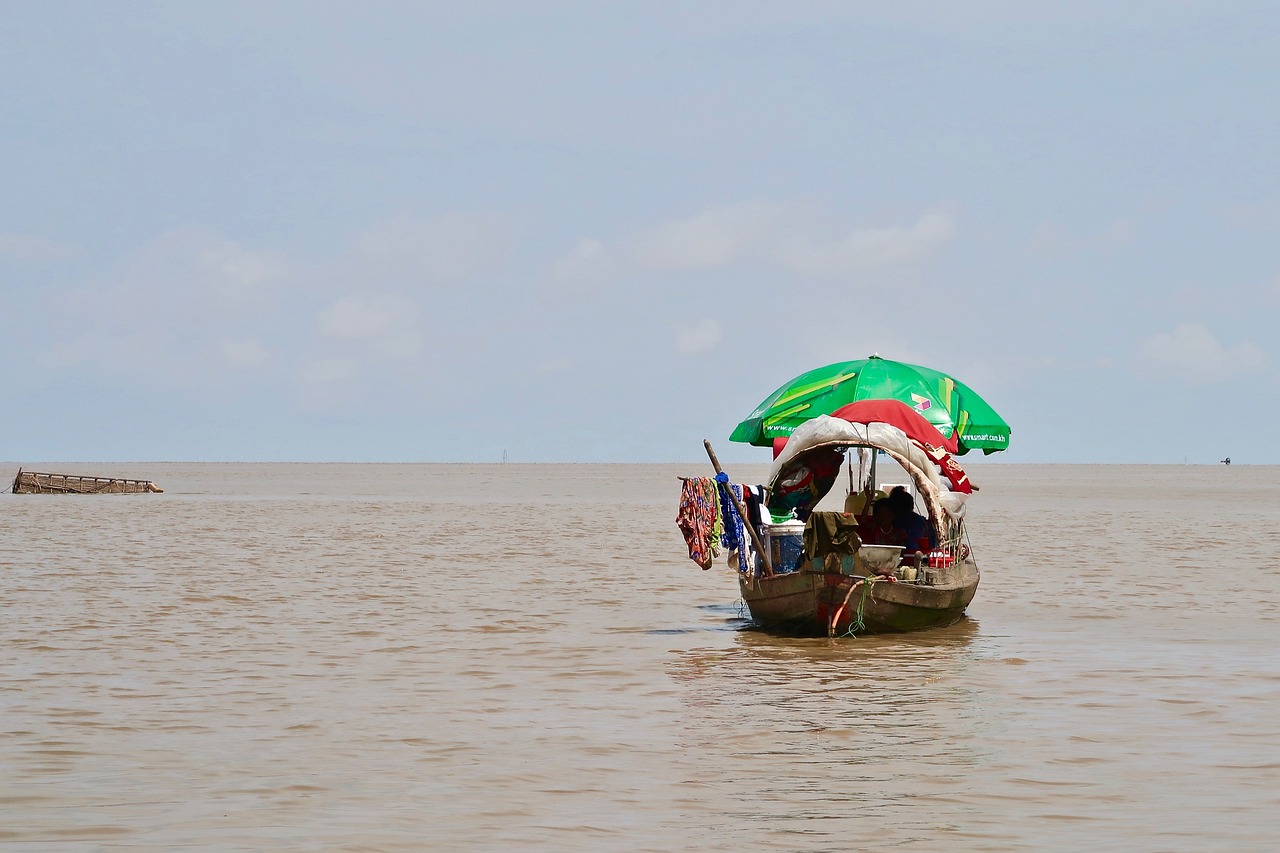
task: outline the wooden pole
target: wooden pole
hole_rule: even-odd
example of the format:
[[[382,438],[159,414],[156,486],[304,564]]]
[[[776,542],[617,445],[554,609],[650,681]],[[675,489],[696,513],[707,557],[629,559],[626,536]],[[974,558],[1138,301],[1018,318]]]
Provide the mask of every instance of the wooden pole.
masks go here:
[[[758,553],[766,575],[774,575],[769,555],[765,549],[742,503],[732,488],[728,488],[727,492],[744,523],[745,528],[749,534]],[[723,470],[709,441],[704,439],[704,446],[718,476]],[[745,555],[740,553],[740,560],[745,559]]]

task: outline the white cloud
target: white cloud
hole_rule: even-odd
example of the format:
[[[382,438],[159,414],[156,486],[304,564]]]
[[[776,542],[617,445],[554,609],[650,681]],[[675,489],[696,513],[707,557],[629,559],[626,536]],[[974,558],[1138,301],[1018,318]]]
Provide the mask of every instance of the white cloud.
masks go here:
[[[785,261],[784,265],[799,272],[839,275],[874,269],[915,264],[934,253],[954,236],[955,228],[949,216],[937,213],[921,216],[914,225],[855,230],[840,240],[824,243],[798,241],[781,247],[780,259]]]
[[[325,410],[340,409],[360,399],[359,365],[350,359],[330,357],[318,357],[303,364],[297,377],[296,387],[297,401],[306,410]]]
[[[573,251],[556,262],[551,273],[555,280],[563,283],[585,285],[596,284],[608,278],[611,271],[613,260],[603,244],[594,239],[583,239]]]
[[[100,280],[85,282],[77,289],[53,293],[51,310],[77,321],[78,335],[43,353],[41,365],[58,372],[90,368],[182,387],[215,387],[239,381],[251,371],[271,368],[303,385],[331,385],[338,380],[316,378],[335,372],[327,367],[308,374],[300,365],[342,363],[342,371],[381,370],[380,362],[408,360],[422,352],[422,312],[415,294],[422,290],[470,283],[506,263],[508,237],[499,223],[487,217],[458,214],[419,220],[398,219],[376,223],[355,237],[347,250],[334,259],[308,266],[290,262],[282,252],[253,249],[202,228],[186,227],[170,230],[148,243]],[[2,234],[0,250],[33,258],[39,250],[52,257],[54,243]]]
[[[1244,373],[1256,372],[1265,368],[1269,362],[1266,354],[1252,342],[1243,342],[1228,350],[1202,323],[1180,323],[1172,332],[1161,332],[1142,341],[1135,363],[1139,370],[1199,384],[1219,383],[1229,381]]]
[[[279,297],[293,272],[280,253],[249,250],[237,243],[201,229],[181,227],[157,237],[100,280],[85,283],[77,289],[53,293],[50,310],[73,322],[78,332],[45,355],[43,365],[57,371],[88,369],[112,372],[138,380],[148,379],[182,387],[213,387],[227,382],[226,368],[262,367],[271,361],[271,355],[259,342],[258,324],[270,322]]]
[[[782,241],[789,239],[801,228],[806,214],[798,206],[763,202],[750,202],[744,204],[710,209],[690,218],[663,223],[639,239],[632,252],[638,261],[650,268],[680,270],[701,270],[727,267],[759,253],[767,254]]]
[[[595,240],[586,240],[554,265],[553,276],[560,280],[600,279],[639,270],[678,271],[705,271],[753,263],[802,274],[820,276],[842,276],[879,269],[915,265],[937,252],[955,235],[955,225],[947,213],[929,212],[908,223],[850,229],[808,204],[754,201],[710,209],[691,217],[665,222],[611,249]]]
[[[316,385],[327,385],[346,382],[355,378],[358,373],[356,365],[351,360],[332,358],[320,358],[305,365],[302,371],[302,378],[306,383]]]
[[[261,342],[255,339],[225,339],[218,342],[217,350],[226,363],[235,368],[244,369],[260,368],[267,365],[271,362],[272,354]]]
[[[350,255],[340,267],[340,273],[348,281],[370,282],[411,288],[455,285],[483,274],[496,272],[504,268],[510,247],[510,236],[499,221],[491,217],[466,214],[447,214],[423,220],[411,219],[392,219],[375,224],[359,236]]]
[[[331,344],[344,345],[346,354],[358,353],[369,359],[393,358],[398,359],[410,357],[418,353],[419,335],[417,322],[418,306],[411,298],[398,294],[365,295],[357,294],[341,298],[321,311],[317,318],[317,330]]]
[[[142,249],[116,276],[116,281],[99,291],[104,301],[123,322],[132,323],[142,319],[170,325],[205,327],[244,320],[270,310],[273,297],[294,272],[279,252],[250,250],[236,242],[200,228],[181,228],[168,231]]]
[[[0,232],[0,261],[27,263],[39,263],[59,261],[69,259],[76,254],[74,247],[39,235]]]
[[[676,348],[679,353],[687,355],[693,355],[709,352],[716,348],[723,338],[723,332],[719,322],[713,319],[704,319],[693,327],[681,330],[677,336]]]
[[[278,255],[246,251],[235,242],[220,240],[200,251],[197,258],[197,267],[204,281],[219,290],[244,291],[261,287],[281,278],[285,270],[285,264]]]
[[[318,318],[319,331],[326,336],[342,340],[353,340],[373,338],[385,333],[390,329],[397,317],[397,307],[394,299],[362,296],[351,296],[340,299],[321,312]]]

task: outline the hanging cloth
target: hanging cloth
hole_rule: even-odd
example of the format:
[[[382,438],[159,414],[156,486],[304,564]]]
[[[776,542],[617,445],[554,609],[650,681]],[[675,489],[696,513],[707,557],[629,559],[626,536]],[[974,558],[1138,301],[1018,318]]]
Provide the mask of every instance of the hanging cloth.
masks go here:
[[[730,490],[741,501],[743,497],[743,486],[729,483],[727,474],[721,472],[716,478],[720,500],[720,507],[724,525],[724,534],[721,542],[727,550],[738,552],[738,570],[745,574],[755,574],[756,556],[745,529],[746,522],[739,513],[730,495]]]
[[[748,517],[747,521],[759,532],[768,510],[764,507],[765,497],[765,491],[763,485],[742,486],[744,505],[747,510]]]
[[[858,523],[853,514],[823,511],[812,513],[805,523],[803,534],[804,551],[806,559],[834,554],[840,555],[853,554],[862,544],[858,531]]]
[[[711,567],[718,543],[712,538],[717,528],[718,504],[715,482],[707,478],[691,478],[683,482],[677,518],[677,524],[687,544],[690,558],[704,570]]]
[[[927,444],[918,444],[931,461],[938,465],[942,473],[951,482],[951,490],[959,493],[971,494],[974,488],[964,470],[947,449]]]

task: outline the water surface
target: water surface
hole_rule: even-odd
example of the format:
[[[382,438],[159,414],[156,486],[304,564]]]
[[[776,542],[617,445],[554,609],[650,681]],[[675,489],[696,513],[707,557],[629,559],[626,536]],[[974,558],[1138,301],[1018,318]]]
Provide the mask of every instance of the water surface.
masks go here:
[[[164,495],[77,497],[0,495],[0,844],[7,850],[833,850],[1270,850],[1280,834],[1280,468],[975,465],[971,533],[984,578],[967,621],[937,632],[837,641],[783,638],[746,629],[733,576],[719,566],[705,573],[688,561],[674,522],[679,473],[700,474],[699,466],[439,465],[77,464],[73,473],[154,478]],[[734,474],[758,482],[766,469],[746,466]]]

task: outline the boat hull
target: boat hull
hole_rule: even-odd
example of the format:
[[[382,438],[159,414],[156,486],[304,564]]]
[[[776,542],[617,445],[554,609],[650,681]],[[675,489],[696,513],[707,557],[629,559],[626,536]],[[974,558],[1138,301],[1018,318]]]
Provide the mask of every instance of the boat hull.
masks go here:
[[[851,590],[862,578],[843,574],[803,571],[753,579],[740,576],[740,589],[754,622],[762,628],[809,635],[844,634],[855,628],[857,633],[896,633],[946,626],[960,620],[976,592],[979,577],[976,565],[967,561],[950,569],[933,585],[897,582],[881,579]]]

